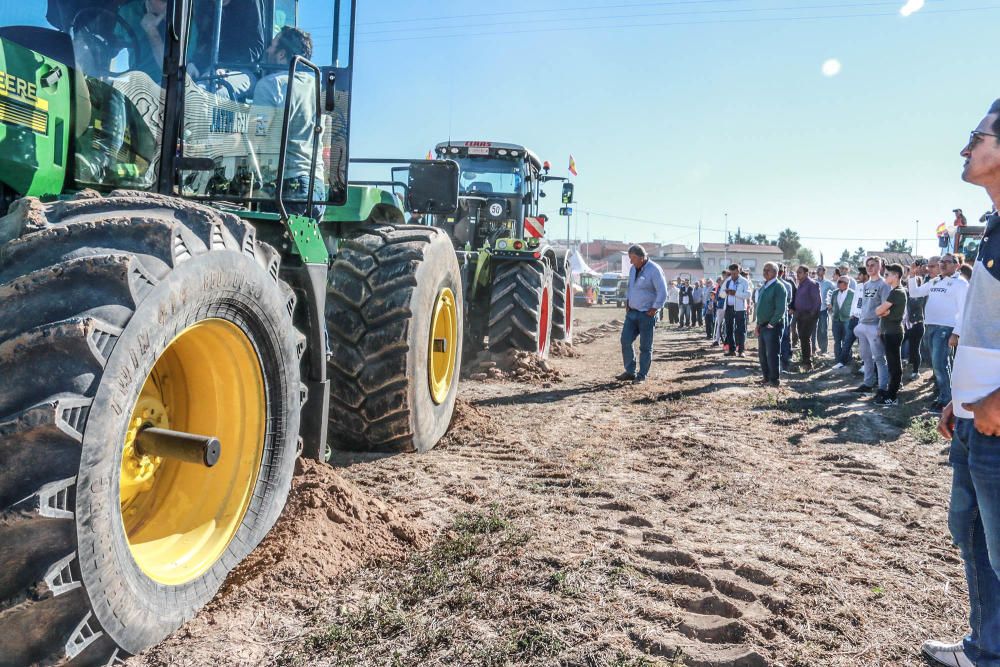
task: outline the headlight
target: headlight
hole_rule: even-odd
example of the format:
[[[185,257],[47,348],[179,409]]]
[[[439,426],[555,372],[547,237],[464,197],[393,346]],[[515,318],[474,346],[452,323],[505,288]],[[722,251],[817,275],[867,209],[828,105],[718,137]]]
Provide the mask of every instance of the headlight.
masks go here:
[[[504,240],[499,240],[497,244],[498,249],[503,250],[504,250],[508,248],[508,242]]]

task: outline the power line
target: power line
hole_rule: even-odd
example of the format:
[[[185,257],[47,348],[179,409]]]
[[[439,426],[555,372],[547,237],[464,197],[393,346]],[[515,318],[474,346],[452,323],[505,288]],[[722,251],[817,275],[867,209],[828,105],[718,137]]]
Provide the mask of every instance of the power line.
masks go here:
[[[622,216],[581,209],[581,213],[588,213],[593,216],[629,222],[635,222],[657,226],[692,230],[697,231],[699,226],[668,223],[639,218]],[[880,242],[896,240],[910,240],[906,237],[868,237],[864,238],[852,237],[841,237],[807,236],[799,235],[800,240],[823,241],[864,242]],[[769,238],[778,236],[761,232],[748,231],[747,235],[753,236],[762,235]],[[725,229],[706,227],[702,226],[702,231],[725,233]],[[936,238],[919,238],[921,242],[936,241]]]
[[[669,12],[658,12],[642,14],[619,14],[573,17],[563,17],[533,20],[531,24],[579,21],[633,19],[663,16],[679,16],[720,15],[742,13],[815,10],[871,7],[898,6],[898,0],[881,0],[883,1],[808,5],[796,5],[773,7],[752,7]],[[357,35],[395,34],[425,30],[454,30],[467,27],[476,28],[484,27],[482,22],[464,24],[433,26],[424,26],[368,31],[359,31]],[[491,22],[490,27],[502,25],[523,25],[523,20]]]
[[[529,14],[586,11],[605,9],[613,9],[637,7],[668,6],[699,4],[710,4],[732,2],[739,2],[744,0],[666,0],[658,2],[592,5],[584,7],[568,7],[522,10],[432,17],[414,17],[398,19],[390,19],[360,23],[358,25],[373,25],[399,23],[411,23],[417,21],[427,21],[450,20],[465,18],[473,18],[516,15],[521,16]]]
[[[470,37],[491,37],[520,34],[619,29],[661,27],[687,25],[714,25],[748,23],[776,23],[798,21],[816,21],[897,16],[899,12],[869,12],[823,16],[801,16],[724,19],[716,19],[701,21],[687,21],[589,26],[575,26],[517,30],[507,30],[471,33],[462,33],[435,35],[423,35],[382,39],[358,39],[358,44],[375,44],[430,39],[444,39]],[[920,14],[947,14],[986,11],[994,11],[1000,8],[1000,4],[967,8],[930,10],[923,10]]]

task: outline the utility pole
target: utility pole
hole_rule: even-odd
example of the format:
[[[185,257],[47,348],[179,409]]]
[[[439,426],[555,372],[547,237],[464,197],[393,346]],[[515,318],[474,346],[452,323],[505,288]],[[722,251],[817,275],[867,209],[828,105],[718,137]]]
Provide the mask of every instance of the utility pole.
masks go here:
[[[724,265],[727,266],[729,265],[728,258],[729,238],[728,231],[728,212],[725,212],[724,215],[725,223],[724,227],[725,231],[724,261]]]
[[[915,233],[913,251],[913,255],[916,256],[917,254],[917,247],[919,236],[919,218],[915,222]]]
[[[590,234],[590,213],[589,209],[586,213],[587,217],[586,230],[587,245],[586,246],[586,259],[589,265],[590,258],[589,256]]]

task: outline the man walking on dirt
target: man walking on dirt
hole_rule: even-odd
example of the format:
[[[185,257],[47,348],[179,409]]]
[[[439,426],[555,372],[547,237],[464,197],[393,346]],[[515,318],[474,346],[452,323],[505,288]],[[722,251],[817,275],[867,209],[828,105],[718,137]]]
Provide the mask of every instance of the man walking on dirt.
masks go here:
[[[626,299],[626,317],[621,336],[622,355],[625,371],[616,378],[621,381],[644,382],[650,369],[653,337],[657,312],[663,307],[667,297],[667,287],[662,270],[655,262],[649,261],[645,249],[639,245],[632,245],[627,252],[632,267],[629,272],[628,289]],[[633,343],[638,336],[640,343],[639,365],[637,374]]]
[[[994,212],[989,218],[978,252],[963,314],[954,331],[959,337],[952,377],[952,401],[943,409],[938,430],[952,440],[949,460],[954,469],[949,522],[953,538],[960,550],[965,565],[970,601],[970,633],[956,645],[929,640],[922,647],[923,653],[939,664],[954,667],[1000,667],[1000,216]],[[962,180],[985,188],[996,207],[1000,205],[1000,101],[996,100],[960,154],[965,158]]]

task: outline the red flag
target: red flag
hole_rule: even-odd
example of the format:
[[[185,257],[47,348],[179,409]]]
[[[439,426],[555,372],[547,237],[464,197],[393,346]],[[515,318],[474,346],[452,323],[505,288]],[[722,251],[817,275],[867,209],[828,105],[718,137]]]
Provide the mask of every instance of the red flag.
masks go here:
[[[569,171],[572,175],[577,176],[578,174],[575,161],[571,154],[569,157]]]

